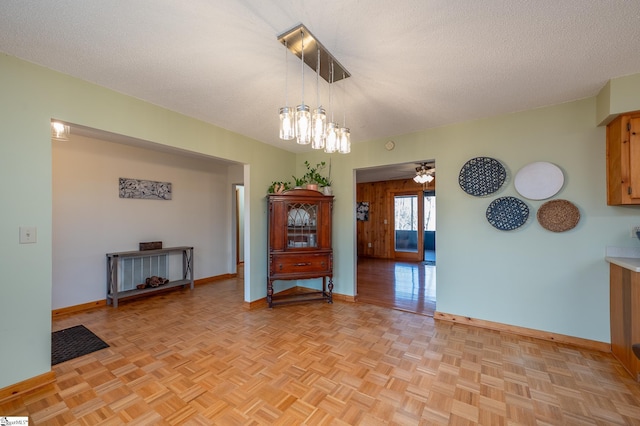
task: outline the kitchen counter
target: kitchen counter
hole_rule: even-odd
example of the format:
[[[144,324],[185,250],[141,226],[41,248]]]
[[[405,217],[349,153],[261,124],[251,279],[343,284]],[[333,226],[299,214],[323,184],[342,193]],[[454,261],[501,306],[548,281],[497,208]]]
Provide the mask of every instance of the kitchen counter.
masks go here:
[[[619,361],[635,380],[640,382],[640,357],[636,356],[632,347],[640,342],[640,272],[640,256],[635,248],[622,248],[608,247],[604,257],[609,262],[610,278],[610,295],[609,299],[610,309],[611,350],[614,357]]]
[[[640,272],[640,249],[634,248],[607,247],[606,249],[605,260],[610,263],[617,265],[635,272]]]
[[[614,257],[605,257],[605,260],[610,263],[617,265],[630,270],[634,272],[640,272],[640,258],[636,258]]]

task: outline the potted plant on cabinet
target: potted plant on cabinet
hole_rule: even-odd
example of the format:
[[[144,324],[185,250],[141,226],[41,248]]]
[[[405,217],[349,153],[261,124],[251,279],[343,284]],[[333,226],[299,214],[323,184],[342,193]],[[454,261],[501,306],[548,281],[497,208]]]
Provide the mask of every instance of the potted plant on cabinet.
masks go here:
[[[287,181],[288,182],[280,181],[273,181],[269,187],[268,189],[268,193],[274,193],[278,194],[290,189],[291,189],[291,183]]]
[[[298,178],[294,176],[292,176],[294,180],[294,188],[302,188],[306,183],[305,177]]]
[[[327,186],[328,181],[320,172],[327,164],[323,161],[313,166],[307,161],[305,161],[305,165],[307,169],[307,172],[304,176],[307,185],[307,189],[318,190],[318,186]]]

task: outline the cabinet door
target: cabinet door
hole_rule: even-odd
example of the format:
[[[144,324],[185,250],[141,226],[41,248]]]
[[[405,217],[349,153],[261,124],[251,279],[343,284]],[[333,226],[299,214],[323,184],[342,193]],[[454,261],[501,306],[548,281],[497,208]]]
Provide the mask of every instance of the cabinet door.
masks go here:
[[[634,201],[640,203],[640,117],[635,117],[629,118],[629,132],[628,136],[629,144],[629,179],[630,188],[629,192],[630,198],[636,200]]]
[[[631,205],[640,204],[640,113],[630,113],[619,116],[607,126],[607,142],[606,153],[607,175],[607,205]]]
[[[291,202],[286,205],[287,216],[286,239],[287,249],[316,249],[318,245],[317,231],[318,227],[318,203],[314,202]]]
[[[332,201],[325,200],[319,203],[318,227],[317,236],[319,249],[332,249]]]
[[[269,221],[268,225],[269,241],[269,250],[283,250],[286,246],[285,236],[286,228],[286,221],[282,218],[285,218],[287,213],[285,208],[285,204],[283,201],[270,198],[269,203]]]

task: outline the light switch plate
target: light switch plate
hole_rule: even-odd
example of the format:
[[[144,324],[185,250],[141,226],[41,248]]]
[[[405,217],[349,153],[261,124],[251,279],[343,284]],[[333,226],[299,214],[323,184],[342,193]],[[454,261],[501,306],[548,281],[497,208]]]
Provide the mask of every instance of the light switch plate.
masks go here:
[[[20,227],[20,235],[19,240],[20,244],[24,244],[35,243],[37,242],[37,228],[35,227]]]

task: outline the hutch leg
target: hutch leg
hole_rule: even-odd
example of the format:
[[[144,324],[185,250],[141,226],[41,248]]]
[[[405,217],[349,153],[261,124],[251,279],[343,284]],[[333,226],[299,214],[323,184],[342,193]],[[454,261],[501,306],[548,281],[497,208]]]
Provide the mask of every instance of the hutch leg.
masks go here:
[[[272,304],[273,288],[273,284],[271,280],[268,280],[267,283],[267,297],[268,307],[271,308],[272,308]]]

